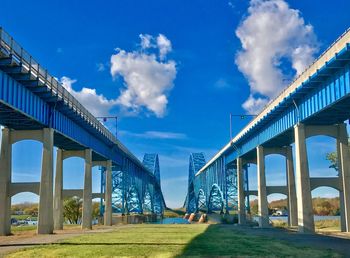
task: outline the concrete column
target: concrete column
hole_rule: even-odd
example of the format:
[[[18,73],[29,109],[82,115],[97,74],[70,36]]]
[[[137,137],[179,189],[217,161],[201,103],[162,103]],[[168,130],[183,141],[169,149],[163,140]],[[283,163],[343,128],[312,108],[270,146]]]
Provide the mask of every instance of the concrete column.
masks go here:
[[[237,176],[238,204],[238,223],[242,225],[242,224],[246,224],[245,204],[244,185],[244,177],[242,163],[242,158],[237,158]]]
[[[9,128],[3,128],[2,131],[1,152],[0,155],[0,236],[9,235],[11,232],[11,222],[10,224],[11,216],[11,198],[9,193],[10,189],[9,189],[11,181],[11,169],[12,153],[11,134]]]
[[[106,179],[105,198],[105,206],[104,221],[104,225],[107,226],[111,226],[112,224],[112,161],[110,160],[107,161],[106,174]]]
[[[53,139],[54,133],[53,129],[48,128],[43,128],[43,134],[42,140],[43,142],[42,166],[40,187],[39,196],[40,196],[39,201],[38,223],[37,232],[39,234],[49,234],[53,233],[54,224],[53,221]]]
[[[339,191],[340,209],[340,226],[341,232],[346,232],[346,225],[344,205],[344,198],[343,187],[342,170],[340,160],[341,156],[340,149],[340,144],[339,137],[337,137],[336,141],[337,157],[339,157],[338,160],[338,168],[339,186]]]
[[[290,146],[286,147],[286,166],[287,176],[288,200],[288,220],[289,226],[296,226],[298,225],[298,221],[297,214],[298,213],[297,208],[297,201],[295,185],[294,167],[293,160],[292,148],[293,147]]]
[[[63,150],[61,149],[57,149],[56,160],[56,170],[55,179],[54,200],[54,229],[57,230],[62,230],[63,228],[63,220],[64,222],[63,215],[63,164]]]
[[[343,197],[342,202],[343,200],[343,207],[341,207],[343,217],[345,218],[345,222],[343,226],[346,232],[350,232],[350,156],[348,142],[348,137],[345,123],[338,126],[338,138],[340,154],[338,157],[341,170],[341,179],[343,194],[342,192]]]
[[[296,162],[297,193],[298,220],[298,231],[302,233],[315,233],[314,225],[313,212],[312,199],[310,187],[309,167],[307,154],[305,134],[305,127],[303,124],[299,124],[294,127],[295,142]]]
[[[86,149],[85,152],[85,171],[84,182],[83,199],[83,203],[82,222],[82,229],[92,229],[92,153],[91,149]]]
[[[258,190],[258,206],[259,226],[262,227],[268,227],[269,225],[268,203],[267,199],[266,186],[265,165],[265,160],[263,148],[262,146],[258,146],[257,149],[257,168]]]

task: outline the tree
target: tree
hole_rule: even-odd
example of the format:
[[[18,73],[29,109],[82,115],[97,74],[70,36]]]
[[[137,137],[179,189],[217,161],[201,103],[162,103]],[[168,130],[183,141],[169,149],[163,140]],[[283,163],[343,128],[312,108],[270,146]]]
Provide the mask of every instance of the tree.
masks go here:
[[[331,152],[326,154],[326,160],[329,160],[331,164],[329,167],[329,168],[333,168],[334,169],[338,172],[339,171],[338,162],[337,152]],[[348,144],[350,147],[350,138],[348,138]]]
[[[92,207],[92,216],[93,220],[94,218],[98,218],[100,214],[100,203],[98,202],[93,202]]]
[[[64,200],[64,209],[63,214],[64,218],[70,222],[72,224],[79,224],[77,223],[81,220],[82,214],[82,200],[78,197],[73,197]]]
[[[333,168],[334,169],[338,172],[339,171],[338,164],[338,160],[337,153],[335,152],[331,152],[326,154],[326,159],[330,161],[331,165],[330,164],[329,168]]]

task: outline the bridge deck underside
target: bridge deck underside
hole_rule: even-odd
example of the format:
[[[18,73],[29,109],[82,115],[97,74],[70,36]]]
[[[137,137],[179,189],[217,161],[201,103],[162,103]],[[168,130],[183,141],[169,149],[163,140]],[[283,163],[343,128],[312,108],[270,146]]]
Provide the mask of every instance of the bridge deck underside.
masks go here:
[[[325,109],[309,117],[302,121],[306,125],[327,125],[338,124],[342,123],[350,118],[350,98],[344,98],[331,105]],[[287,146],[293,144],[295,140],[294,137],[294,132],[293,128],[291,128],[278,135],[266,142],[261,145],[267,147],[280,147]],[[244,158],[249,160],[256,157],[256,150],[252,148],[252,150],[244,154]]]
[[[32,118],[13,108],[5,104],[0,102],[0,125],[8,127],[15,130],[39,130],[44,128],[45,126]],[[86,149],[86,147],[67,137],[63,135],[56,131],[55,130],[54,137],[54,145],[59,148],[67,150],[82,150]],[[106,160],[102,156],[95,152],[93,152],[93,160],[99,161],[102,160]]]

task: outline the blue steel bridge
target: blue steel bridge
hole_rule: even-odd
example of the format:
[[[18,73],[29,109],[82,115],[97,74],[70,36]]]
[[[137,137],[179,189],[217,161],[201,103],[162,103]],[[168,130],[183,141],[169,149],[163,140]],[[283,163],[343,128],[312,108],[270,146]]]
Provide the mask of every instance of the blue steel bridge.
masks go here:
[[[0,124],[3,126],[0,159],[0,235],[10,234],[10,219],[11,197],[20,192],[32,192],[39,195],[38,233],[52,233],[54,229],[61,229],[63,224],[63,199],[72,196],[78,196],[83,198],[83,209],[82,228],[91,228],[92,198],[104,198],[104,225],[112,225],[112,211],[126,213],[147,211],[162,214],[165,204],[160,186],[159,165],[158,156],[154,154],[146,154],[143,162],[139,161],[131,152],[82,105],[44,68],[6,32],[0,26]],[[12,144],[24,140],[37,140],[43,144],[41,175],[41,181],[36,183],[16,183],[11,181]],[[63,161],[71,157],[79,157],[85,160],[84,189],[63,189]],[[100,166],[103,172],[103,193],[92,193],[92,182],[91,171],[93,166]],[[53,162],[54,148],[57,146],[56,163]],[[55,178],[52,170],[56,167]]]
[[[345,121],[350,118],[350,31],[348,30],[340,37],[317,59],[313,63],[273,100],[241,131],[232,139],[213,157],[206,164],[202,154],[192,154],[190,160],[188,193],[185,204],[188,213],[203,210],[207,212],[217,211],[224,212],[236,208],[240,225],[246,223],[249,207],[246,203],[250,195],[258,196],[258,214],[260,227],[269,227],[267,195],[275,193],[280,193],[286,195],[288,200],[289,226],[298,226],[299,232],[314,232],[314,226],[311,191],[318,187],[325,186],[331,187],[339,191],[341,215],[341,230],[350,232],[350,160],[347,127]],[[335,177],[318,178],[310,177],[308,161],[308,152],[306,139],[317,135],[324,135],[335,139],[338,158],[339,176]],[[272,154],[282,155],[286,160],[286,172],[287,184],[278,186],[266,186],[265,165],[265,157]],[[247,172],[249,164],[255,164],[257,168],[257,181],[258,189],[247,189]]]

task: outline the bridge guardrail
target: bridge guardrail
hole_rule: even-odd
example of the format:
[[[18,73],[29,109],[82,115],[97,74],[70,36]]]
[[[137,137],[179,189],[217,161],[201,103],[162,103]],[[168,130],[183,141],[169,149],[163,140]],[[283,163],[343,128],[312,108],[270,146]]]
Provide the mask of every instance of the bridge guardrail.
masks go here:
[[[66,89],[63,86],[57,79],[49,74],[47,70],[42,67],[21,45],[14,40],[12,36],[5,31],[1,26],[0,28],[0,49],[2,48],[6,50],[7,54],[14,58],[18,64],[22,66],[28,73],[31,76],[39,81],[51,90],[51,92],[61,100],[71,109],[85,120],[89,124],[108,139],[118,146],[118,148],[141,167],[143,167],[149,173],[154,176],[147,168],[143,166],[142,162],[134,155],[95,117]]]
[[[50,89],[53,95],[59,97],[57,98],[61,100],[70,108],[86,121],[90,125],[108,139],[114,143],[117,143],[115,136],[77,100],[71,93],[69,93],[57,79],[49,74],[47,70],[44,68],[26,51],[9,34],[0,27],[0,46],[7,51],[9,55],[13,57],[29,74],[33,79],[36,79]]]

